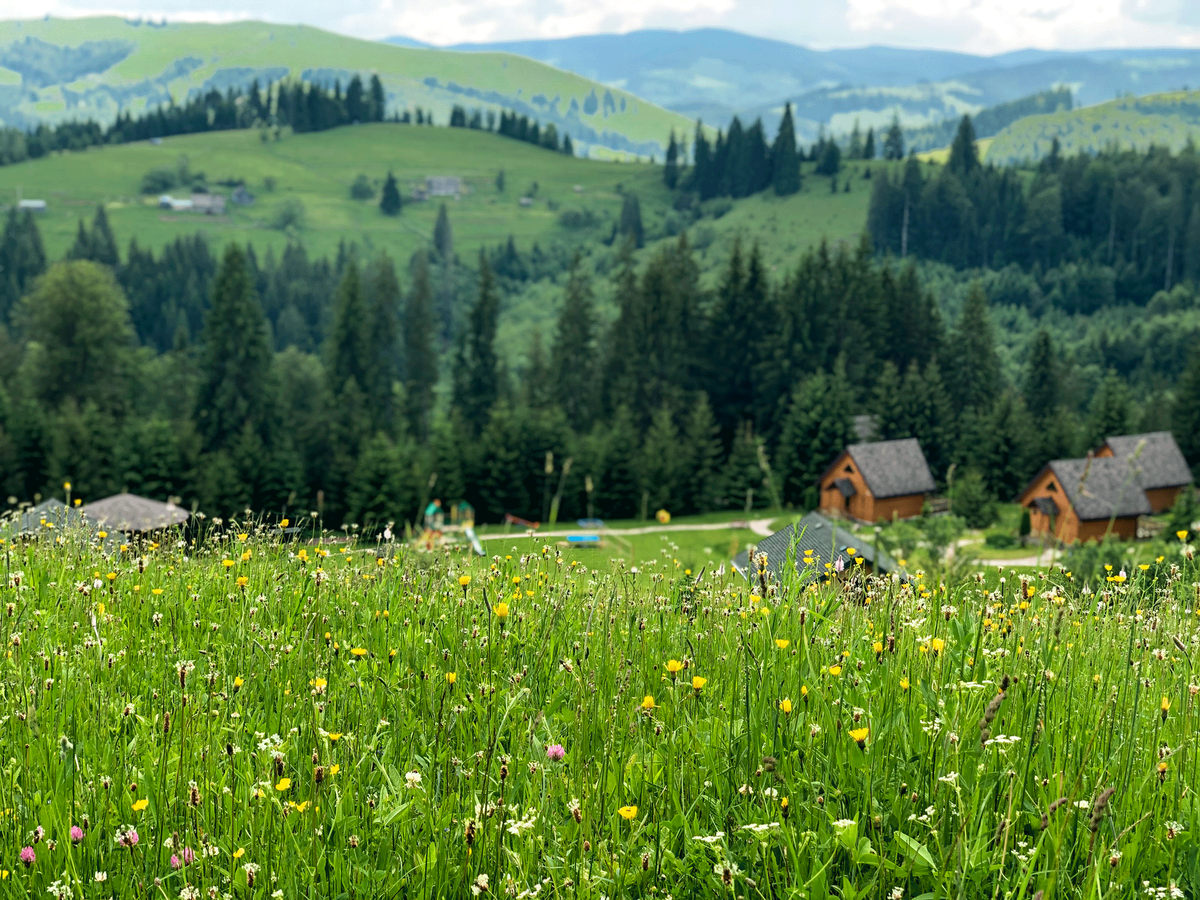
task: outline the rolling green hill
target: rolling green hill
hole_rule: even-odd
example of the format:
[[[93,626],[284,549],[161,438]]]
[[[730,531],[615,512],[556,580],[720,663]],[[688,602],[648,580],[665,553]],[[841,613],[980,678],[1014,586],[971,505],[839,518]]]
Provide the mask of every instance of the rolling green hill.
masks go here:
[[[331,84],[338,78],[344,84],[356,73],[377,73],[387,90],[389,110],[417,107],[433,111],[438,122],[444,125],[454,104],[493,110],[511,109],[567,131],[582,152],[660,155],[669,130],[691,130],[693,122],[628,93],[527,58],[504,52],[474,53],[402,47],[350,38],[307,26],[286,26],[249,21],[227,24],[153,23],[105,17],[80,19],[48,19],[0,22],[0,120],[9,126],[90,118],[107,123],[121,110],[140,111],[197,90],[219,89],[290,77]]]
[[[1049,153],[1054,138],[1058,138],[1062,153],[1097,152],[1115,144],[1120,148],[1145,150],[1152,144],[1178,152],[1190,140],[1200,139],[1200,91],[1178,91],[1139,97],[1122,98],[1082,108],[1022,118],[998,133],[987,148],[987,161],[1000,164],[1035,161]]]
[[[470,265],[481,246],[495,246],[511,236],[522,253],[534,245],[579,248],[597,271],[608,271],[617,252],[602,241],[610,237],[626,192],[638,195],[647,236],[647,254],[686,227],[707,285],[713,286],[736,238],[761,245],[765,263],[779,277],[817,240],[854,241],[864,226],[872,182],[862,177],[868,163],[855,163],[839,179],[839,192],[831,192],[829,178],[806,176],[801,193],[782,199],[768,192],[741,200],[714,203],[696,220],[674,209],[659,166],[572,158],[487,132],[383,123],[285,137],[264,144],[254,131],[213,132],[67,153],[0,168],[0,198],[9,204],[17,197],[46,199],[49,208],[37,220],[50,258],[61,258],[72,244],[80,218],[90,219],[97,204],[104,204],[123,253],[131,238],[155,250],[177,238],[203,232],[215,250],[228,241],[251,242],[259,252],[282,251],[290,240],[300,241],[313,256],[333,256],[340,242],[356,243],[370,255],[383,250],[400,262],[431,241],[440,201],[408,202],[396,219],[381,215],[376,200],[351,200],[349,187],[361,173],[378,185],[393,170],[406,196],[429,175],[460,177],[467,193],[447,202],[457,255]],[[243,180],[256,199],[251,206],[228,206],[226,216],[213,216],[159,209],[156,196],[139,194],[142,175],[155,168],[174,168],[185,157],[192,171],[204,171],[213,190],[229,194],[218,182]],[[547,279],[530,283],[507,302],[501,328],[501,345],[515,349],[534,324],[548,329],[562,296],[562,285]],[[300,201],[306,214],[303,227],[280,230],[271,226],[289,201]],[[562,224],[571,211],[590,214],[591,225],[573,229]],[[496,176],[505,171],[505,191],[497,191]],[[268,178],[274,179],[274,190],[264,189]],[[869,163],[876,172],[887,163]],[[519,199],[532,193],[529,206]]]

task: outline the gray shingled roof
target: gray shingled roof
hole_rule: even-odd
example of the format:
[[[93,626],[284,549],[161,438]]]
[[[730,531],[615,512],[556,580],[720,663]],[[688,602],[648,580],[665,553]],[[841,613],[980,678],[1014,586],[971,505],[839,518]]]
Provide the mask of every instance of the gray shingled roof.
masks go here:
[[[864,557],[877,573],[889,573],[899,571],[899,565],[880,548],[877,561],[875,547],[868,541],[861,540],[820,514],[814,512],[806,515],[797,522],[763,539],[756,547],[756,553],[767,555],[767,569],[777,583],[780,579],[790,550],[795,543],[794,555],[797,572],[804,582],[826,575],[825,563],[833,563],[840,558],[846,567],[854,566],[853,559],[846,551],[854,547],[857,556]],[[748,551],[742,551],[733,561],[733,567],[748,578],[756,573],[748,572]],[[813,565],[804,565],[804,550],[812,549]]]
[[[1081,521],[1091,521],[1111,518],[1114,514],[1119,517],[1149,515],[1152,510],[1144,491],[1130,470],[1127,460],[1114,457],[1055,460],[1048,464],[1057,478],[1064,493]]]
[[[1192,483],[1193,477],[1189,467],[1172,434],[1165,431],[1140,434],[1108,437],[1105,442],[1115,457],[1124,461],[1137,454],[1135,465],[1138,469],[1141,488],[1148,490],[1180,486]]]
[[[7,522],[1,531],[6,534],[19,535],[31,535],[41,533],[47,529],[43,522],[55,528],[76,527],[84,523],[85,520],[79,509],[68,508],[66,504],[56,498],[52,498],[37,505],[26,509]]]
[[[858,467],[874,498],[885,498],[920,493],[930,493],[936,490],[936,485],[917,438],[854,444],[848,447],[847,451]]]
[[[87,504],[83,508],[84,514],[106,529],[124,532],[139,532],[155,530],[181,524],[187,520],[188,512],[172,504],[152,500],[124,493]]]

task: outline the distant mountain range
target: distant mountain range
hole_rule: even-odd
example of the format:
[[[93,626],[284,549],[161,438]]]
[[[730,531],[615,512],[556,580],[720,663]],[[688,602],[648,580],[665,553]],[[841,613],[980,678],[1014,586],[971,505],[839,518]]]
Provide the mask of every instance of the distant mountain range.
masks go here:
[[[796,108],[800,138],[812,141],[821,127],[846,134],[857,119],[863,127],[885,125],[897,113],[906,127],[926,126],[1062,86],[1070,87],[1077,108],[1130,94],[1150,94],[1200,86],[1200,50],[1156,49],[1077,51],[1022,50],[993,56],[876,46],[822,51],[720,29],[685,31],[647,30],[620,35],[597,35],[555,39],[455,45],[448,50],[495,51],[522,55],[632,93],[663,107],[722,128],[736,114],[747,120],[761,116],[769,128],[775,128],[786,100]],[[388,42],[409,47],[422,45],[404,38],[391,38]]]
[[[221,90],[290,77],[331,86],[339,80],[344,87],[355,74],[378,74],[388,96],[388,111],[421,107],[444,126],[455,103],[496,113],[505,110],[532,117],[570,134],[578,151],[592,155],[661,155],[671,129],[691,129],[691,119],[649,103],[634,94],[522,56],[503,52],[477,54],[386,45],[380,42],[360,40],[305,26],[285,26],[249,21],[226,24],[158,23],[112,17],[0,21],[0,124],[27,128],[42,122],[91,119],[107,124],[121,111],[139,112],[198,91]]]

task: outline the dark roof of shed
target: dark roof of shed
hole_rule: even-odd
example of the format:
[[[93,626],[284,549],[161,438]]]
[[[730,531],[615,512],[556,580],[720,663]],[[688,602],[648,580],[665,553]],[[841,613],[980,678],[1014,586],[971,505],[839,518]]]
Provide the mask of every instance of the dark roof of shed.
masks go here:
[[[1132,473],[1127,460],[1114,457],[1095,457],[1052,461],[1048,465],[1057,478],[1067,499],[1081,521],[1089,521],[1150,514],[1152,510],[1144,491]]]
[[[756,554],[767,554],[767,569],[775,581],[780,580],[790,549],[795,545],[794,555],[796,572],[804,582],[826,575],[825,563],[834,563],[840,558],[846,567],[854,565],[852,556],[846,552],[851,547],[872,566],[875,572],[883,574],[899,571],[899,566],[892,557],[880,548],[877,559],[875,547],[868,541],[863,541],[820,514],[814,512],[806,515],[797,522],[761,540],[756,547]],[[742,551],[733,561],[733,566],[744,576],[750,577],[748,551]],[[812,549],[813,564],[806,566],[804,551]]]
[[[908,438],[895,440],[861,443],[851,445],[845,449],[857,465],[873,497],[884,498],[921,493],[930,493],[936,490],[936,484],[917,438]]]
[[[58,498],[52,498],[34,506],[27,508],[6,522],[0,533],[10,534],[14,536],[38,534],[46,530],[48,526],[59,529],[90,524],[80,509],[70,508]]]
[[[1193,477],[1190,469],[1172,434],[1166,431],[1160,431],[1134,435],[1110,436],[1104,441],[1115,457],[1124,461],[1136,456],[1135,462],[1141,487],[1147,490],[1180,486],[1192,483]]]

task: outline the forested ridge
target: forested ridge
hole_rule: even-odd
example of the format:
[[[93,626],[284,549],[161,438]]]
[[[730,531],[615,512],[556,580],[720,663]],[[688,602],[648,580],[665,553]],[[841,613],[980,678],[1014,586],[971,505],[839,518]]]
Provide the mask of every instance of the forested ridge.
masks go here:
[[[882,241],[812,248],[788,271],[768,272],[757,246],[735,246],[713,288],[704,288],[687,234],[639,252],[634,228],[616,236],[616,264],[599,270],[586,251],[569,260],[504,241],[466,261],[454,254],[450,218],[443,209],[431,247],[401,262],[345,244],[333,259],[312,259],[297,242],[278,255],[232,244],[216,253],[200,236],[176,241],[156,253],[131,242],[123,252],[102,208],[80,230],[66,261],[47,261],[33,215],[9,212],[0,248],[0,488],[14,503],[56,493],[65,480],[85,499],[127,489],[223,516],[239,510],[320,511],[331,525],[413,521],[431,496],[471,501],[484,519],[546,517],[552,495],[561,492],[561,516],[627,517],[664,507],[676,512],[813,502],[815,481],[836,452],[855,438],[854,416],[869,415],[874,437],[919,437],[938,480],[978,507],[1011,498],[1045,459],[1084,452],[1107,434],[1173,428],[1193,466],[1200,463],[1200,318],[1185,227],[1178,247],[1179,279],[1144,298],[1114,291],[1096,306],[1079,282],[1095,263],[1080,240],[1063,241],[1053,268],[996,253],[1005,269],[968,268],[971,259],[922,259],[939,209],[932,201],[918,216],[910,203],[906,248]],[[945,178],[1007,186],[1014,208],[1042,183],[1098,161],[1061,159],[1032,172],[995,170],[953,159],[943,170],[897,161],[891,171],[921,181],[918,203],[956,189]],[[529,334],[520,359],[499,354],[495,335],[508,295],[529,277],[547,279],[561,294],[557,320],[548,335]],[[1161,170],[1187,173],[1191,157],[1119,155],[1122,183],[1151,184]],[[874,234],[898,182],[880,167],[870,225]],[[680,168],[676,191],[694,191],[696,167]],[[1113,239],[1114,254],[1143,244]],[[1176,182],[1186,201],[1193,181]]]

